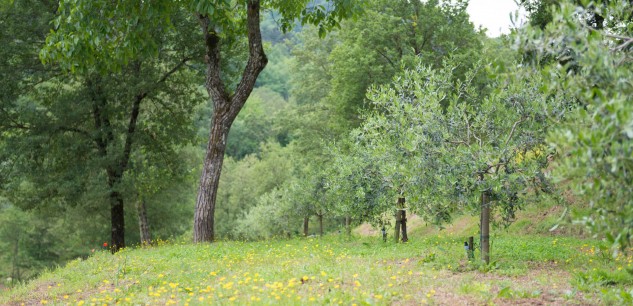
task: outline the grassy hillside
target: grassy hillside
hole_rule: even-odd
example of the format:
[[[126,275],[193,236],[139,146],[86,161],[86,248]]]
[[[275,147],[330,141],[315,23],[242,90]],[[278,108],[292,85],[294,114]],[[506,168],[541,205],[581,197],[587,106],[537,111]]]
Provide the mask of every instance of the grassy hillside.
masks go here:
[[[633,258],[623,256],[613,259],[597,240],[575,238],[552,235],[519,235],[516,230],[498,231],[492,238],[492,264],[487,266],[467,261],[463,242],[476,225],[476,219],[466,217],[455,221],[455,227],[439,233],[419,222],[411,236],[411,242],[404,244],[385,243],[376,237],[348,237],[336,235],[317,238],[247,242],[222,242],[201,245],[181,244],[164,244],[148,249],[128,249],[114,255],[101,251],[86,260],[76,260],[27,284],[1,293],[0,304],[18,305],[23,304],[172,304],[187,305],[220,304],[341,304],[345,305],[384,304],[448,304],[483,303],[506,304],[529,303],[613,304],[630,303],[633,278],[629,272]]]

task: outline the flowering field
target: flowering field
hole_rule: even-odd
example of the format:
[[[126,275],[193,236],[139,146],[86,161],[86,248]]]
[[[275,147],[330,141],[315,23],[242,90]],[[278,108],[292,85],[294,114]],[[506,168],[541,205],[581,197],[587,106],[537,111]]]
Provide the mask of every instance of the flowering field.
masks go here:
[[[411,242],[399,245],[374,238],[348,238],[336,235],[319,238],[303,238],[257,242],[221,242],[200,245],[184,244],[166,244],[144,249],[128,249],[113,255],[101,250],[86,260],[75,260],[64,267],[47,273],[26,285],[2,292],[0,304],[18,305],[22,304],[65,305],[141,304],[162,305],[250,304],[316,305],[329,304],[355,305],[414,304],[512,304],[523,303],[568,304],[594,304],[630,302],[633,279],[627,271],[632,265],[632,258],[621,255],[615,259],[601,249],[598,241],[556,237],[532,236],[516,236],[505,234],[492,238],[492,264],[487,266],[468,262],[463,246],[464,237],[454,236],[413,237]]]

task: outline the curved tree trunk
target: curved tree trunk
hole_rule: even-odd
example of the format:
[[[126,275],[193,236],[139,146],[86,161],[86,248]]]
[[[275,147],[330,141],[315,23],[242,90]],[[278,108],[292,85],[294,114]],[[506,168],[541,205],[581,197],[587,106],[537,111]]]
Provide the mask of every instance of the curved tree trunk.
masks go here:
[[[212,242],[214,238],[214,216],[217,192],[229,129],[251,93],[259,74],[267,64],[267,59],[264,52],[261,38],[260,23],[260,0],[247,0],[247,24],[249,56],[240,81],[235,88],[233,95],[229,94],[221,77],[221,38],[208,15],[198,15],[201,30],[204,34],[206,51],[205,60],[207,66],[205,87],[213,102],[212,124],[199,187],[194,218],[194,242]]]
[[[228,128],[219,120],[215,120],[211,129],[209,144],[208,145],[201,176],[194,218],[194,242],[214,241],[214,219],[215,205],[219,180],[223,163],[223,159],[226,146],[226,138],[228,134]]]

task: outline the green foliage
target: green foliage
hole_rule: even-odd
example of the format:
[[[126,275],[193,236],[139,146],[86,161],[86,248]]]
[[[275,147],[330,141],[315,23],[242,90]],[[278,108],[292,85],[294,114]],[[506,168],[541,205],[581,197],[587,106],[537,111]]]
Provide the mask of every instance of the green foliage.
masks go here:
[[[247,237],[251,238],[260,237],[269,237],[277,232],[267,233],[266,227],[277,222],[286,224],[288,222],[282,214],[273,214],[281,208],[273,205],[277,193],[275,189],[281,189],[293,175],[293,153],[291,147],[282,147],[277,141],[270,141],[262,144],[261,152],[257,155],[251,154],[240,160],[227,159],[224,164],[223,174],[220,181],[217,200],[218,202],[216,230],[220,237],[230,238]],[[254,228],[252,234],[248,229],[251,224]],[[270,208],[270,214],[264,214]]]
[[[2,13],[2,54],[7,55],[8,62],[0,67],[0,79],[9,85],[0,94],[0,157],[0,194],[8,199],[16,212],[3,216],[9,219],[5,224],[13,224],[12,218],[23,221],[27,229],[22,236],[20,251],[27,266],[21,279],[33,277],[43,268],[62,263],[78,256],[86,256],[94,248],[109,240],[110,231],[108,227],[111,193],[120,193],[125,201],[132,204],[142,197],[148,201],[150,221],[159,239],[183,232],[191,213],[191,153],[184,147],[195,142],[195,131],[191,124],[191,111],[199,101],[198,94],[190,92],[196,76],[195,72],[180,69],[198,50],[182,43],[182,36],[176,33],[191,24],[191,17],[172,15],[172,29],[152,29],[152,39],[163,47],[151,57],[134,58],[133,62],[119,66],[119,72],[98,74],[95,69],[64,76],[54,65],[45,66],[36,58],[50,29],[56,3],[45,1],[18,1]],[[128,222],[128,235],[132,244],[139,239],[133,222]],[[126,216],[129,221],[137,217],[131,210]],[[32,255],[31,247],[47,255]],[[4,257],[1,266],[12,264]],[[138,101],[137,118],[134,108]]]
[[[288,237],[295,236],[298,232],[299,219],[288,214],[290,210],[285,204],[289,203],[283,200],[283,193],[276,188],[262,195],[259,199],[256,206],[252,207],[244,217],[245,218],[239,220],[236,230],[238,237],[250,240],[258,240],[267,239],[275,237]]]
[[[632,240],[633,196],[631,192],[633,164],[633,109],[629,98],[633,93],[631,69],[631,48],[633,29],[630,20],[633,9],[629,1],[609,1],[602,5],[596,5],[594,10],[588,10],[565,1],[553,13],[553,20],[544,30],[529,28],[521,35],[522,48],[539,51],[540,57],[556,53],[564,65],[553,64],[546,66],[543,73],[547,81],[543,89],[546,93],[567,92],[575,101],[575,105],[570,105],[570,112],[556,130],[549,134],[548,140],[551,146],[562,157],[554,173],[560,181],[567,181],[570,187],[583,202],[589,203],[591,210],[585,215],[577,216],[597,235],[606,237],[614,246],[625,248],[630,246]],[[608,30],[592,26],[590,22],[596,13],[605,16]]]
[[[40,52],[40,56],[44,62],[56,62],[67,71],[84,73],[88,71],[97,71],[101,72],[118,71],[138,58],[156,55],[164,46],[157,41],[154,34],[156,29],[166,30],[175,26],[172,17],[177,14],[208,16],[213,22],[207,30],[218,33],[227,47],[235,46],[246,33],[246,2],[241,1],[219,0],[210,1],[196,0],[180,1],[160,0],[149,3],[124,0],[110,1],[66,0],[60,2],[54,30],[47,36],[47,47]],[[263,1],[262,8],[279,11],[279,21],[282,31],[289,31],[295,24],[295,20],[299,19],[302,24],[312,24],[317,26],[321,36],[339,25],[342,20],[351,17],[361,9],[357,2],[346,0],[327,0],[324,5],[308,6],[309,1],[305,0],[281,1]],[[182,38],[191,41],[202,42],[185,34]],[[190,28],[190,32],[199,33],[197,27]]]
[[[95,215],[89,223],[85,221],[87,212],[79,209],[68,209],[64,211],[66,217],[62,218],[44,209],[38,210],[25,211],[6,202],[0,209],[0,257],[0,279],[11,278],[14,284],[32,279],[40,274],[45,269],[55,267],[59,264],[80,256],[87,257],[92,249],[96,248],[103,242],[102,238],[108,228],[90,223],[99,221],[99,217]]]
[[[351,156],[339,153],[331,184],[345,210],[352,208],[356,215],[367,214],[374,219],[393,210],[396,198],[405,196],[410,208],[429,222],[440,225],[451,220],[452,215],[466,210],[478,211],[481,192],[489,192],[494,207],[499,213],[501,224],[514,221],[516,210],[523,205],[523,197],[529,190],[549,192],[547,178],[541,171],[548,165],[547,153],[543,149],[546,134],[551,124],[546,116],[564,107],[563,96],[543,96],[538,91],[544,81],[530,70],[510,70],[507,74],[493,75],[485,91],[472,81],[486,69],[480,64],[465,74],[465,81],[455,80],[453,65],[438,71],[421,66],[413,70],[406,70],[401,77],[396,78],[391,87],[384,86],[370,91],[368,97],[375,110],[368,115],[362,125],[349,135],[353,147]]]
[[[434,66],[440,64],[443,58],[450,53],[456,58],[467,58],[481,46],[480,38],[468,20],[464,3],[442,4],[436,1],[421,3],[394,1],[368,1],[366,7],[365,14],[342,25],[342,31],[330,34],[322,42],[310,37],[315,28],[307,28],[298,36],[300,43],[293,50],[296,59],[292,83],[292,97],[296,99],[301,121],[290,125],[299,127],[292,134],[297,146],[302,149],[304,164],[299,181],[293,185],[291,195],[302,213],[322,211],[335,216],[351,216],[355,222],[371,221],[377,224],[383,222],[381,213],[386,211],[388,196],[377,190],[390,191],[389,185],[377,178],[377,165],[383,161],[370,157],[360,149],[355,151],[344,139],[332,155],[323,144],[340,138],[361,122],[360,109],[366,107],[374,107],[365,97],[367,89],[372,85],[387,84],[404,67],[412,67],[420,61]],[[320,184],[324,190],[324,195],[315,199],[314,192]],[[321,182],[319,178],[327,177],[336,172],[337,179]],[[464,61],[460,69],[471,66],[472,61]],[[343,202],[356,207],[336,205]],[[352,169],[365,169],[356,173]],[[386,198],[377,198],[382,193]]]
[[[357,20],[346,25],[345,30],[340,33],[340,42],[332,52],[330,58],[332,62],[332,89],[328,98],[328,105],[334,108],[340,118],[344,118],[352,128],[359,124],[359,109],[372,106],[366,103],[365,94],[370,85],[377,86],[391,82],[392,78],[403,69],[413,69],[420,60],[427,66],[440,67],[444,58],[450,55],[454,57],[467,59],[477,53],[481,48],[480,38],[469,20],[466,11],[466,2],[461,1],[441,3],[437,0],[421,2],[375,0],[367,2],[366,14]],[[459,69],[461,77],[472,62],[465,59]]]
[[[289,98],[290,86],[289,82],[290,78],[290,73],[289,68],[291,61],[289,54],[288,47],[283,44],[276,44],[266,51],[269,62],[258,78],[257,80],[256,87],[264,86],[278,93],[286,100]]]
[[[239,160],[250,154],[258,154],[261,152],[262,144],[268,141],[275,141],[284,146],[288,144],[288,128],[283,125],[284,117],[292,106],[275,91],[273,86],[267,86],[260,88],[256,88],[251,95],[247,103],[235,120],[231,128],[225,154]]]

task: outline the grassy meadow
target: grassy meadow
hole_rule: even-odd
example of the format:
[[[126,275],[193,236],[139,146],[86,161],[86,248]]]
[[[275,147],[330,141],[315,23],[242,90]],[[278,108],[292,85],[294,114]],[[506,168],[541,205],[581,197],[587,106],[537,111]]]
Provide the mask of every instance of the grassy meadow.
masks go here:
[[[116,304],[143,305],[242,305],[246,304],[319,305],[343,305],[496,304],[618,304],[631,303],[632,274],[626,271],[632,269],[633,257],[620,255],[614,259],[598,240],[576,238],[557,235],[523,235],[517,233],[535,224],[523,221],[507,230],[495,230],[492,239],[492,263],[484,266],[477,260],[469,262],[463,247],[464,241],[477,225],[475,217],[463,217],[446,230],[438,231],[414,221],[409,243],[397,244],[372,236],[355,235],[351,237],[333,234],[320,238],[277,239],[258,242],[223,241],[211,244],[163,243],[151,248],[130,248],[113,255],[105,251],[97,251],[88,260],[77,259],[26,284],[1,292],[0,301],[1,305],[111,305]]]

